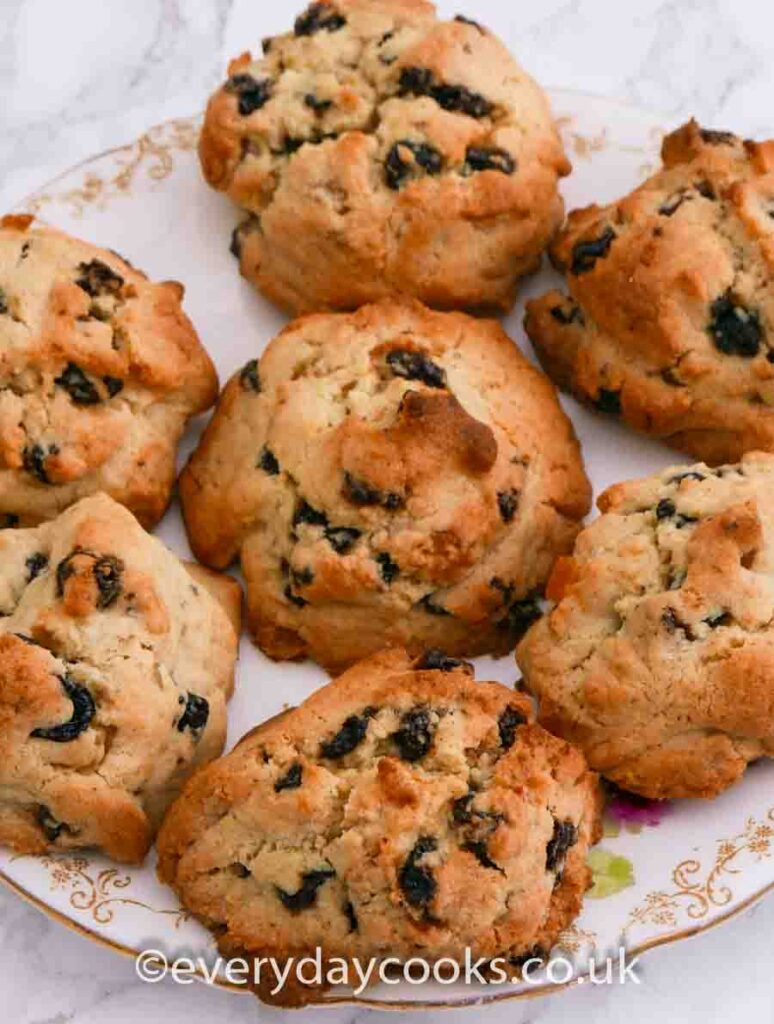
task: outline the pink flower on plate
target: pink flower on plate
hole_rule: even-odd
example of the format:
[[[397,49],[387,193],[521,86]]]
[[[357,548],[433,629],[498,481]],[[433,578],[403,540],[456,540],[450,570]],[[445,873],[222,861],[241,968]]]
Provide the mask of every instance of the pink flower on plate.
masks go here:
[[[623,826],[628,832],[638,833],[645,827],[656,827],[671,810],[670,802],[649,799],[611,787],[608,796],[605,812],[605,832],[609,835],[617,835]]]

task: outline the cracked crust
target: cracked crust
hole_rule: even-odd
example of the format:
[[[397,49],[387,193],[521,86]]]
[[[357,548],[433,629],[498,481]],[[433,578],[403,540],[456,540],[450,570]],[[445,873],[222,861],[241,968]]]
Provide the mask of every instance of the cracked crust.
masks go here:
[[[199,560],[220,569],[239,556],[247,584],[250,627],[262,650],[275,659],[311,656],[334,671],[386,646],[438,647],[459,656],[508,651],[539,609],[536,602],[556,557],[569,551],[591,499],[576,438],[549,382],[527,362],[498,324],[457,314],[431,312],[416,303],[386,301],[351,314],[321,314],[294,321],[269,346],[259,363],[253,360],[226,385],[213,418],[180,479],[181,500],[190,542]]]
[[[232,690],[239,624],[239,589],[237,583],[198,567],[191,573],[157,540],[145,533],[128,511],[102,493],[82,500],[56,519],[37,528],[7,531],[0,535],[0,842],[23,854],[96,847],[122,862],[140,863],[145,855],[160,817],[193,767],[220,755],[226,724],[225,703]]]
[[[181,307],[183,287],[175,282],[153,283],[117,255],[44,226],[35,226],[27,216],[8,216],[0,220],[0,526],[33,525],[58,515],[62,510],[85,496],[102,490],[129,508],[148,529],[164,514],[174,481],[176,446],[189,418],[211,406],[217,395],[217,374]]]
[[[579,911],[590,878],[584,857],[599,833],[599,790],[580,753],[531,722],[531,701],[496,683],[474,682],[470,665],[442,660],[445,671],[412,661],[405,652],[392,650],[364,661],[293,709],[252,732],[229,755],[195,774],[167,815],[158,840],[160,878],[175,889],[185,906],[214,932],[224,956],[285,958],[310,954],[320,946],[323,958],[422,957],[432,962],[446,956],[460,962],[467,946],[475,959],[545,954]],[[320,992],[297,983],[276,996],[259,984],[258,995],[265,1000],[300,1005]]]
[[[739,779],[750,761],[774,754],[774,599],[772,595],[774,480],[774,455],[751,452],[740,463],[713,470],[702,464],[672,468],[659,475],[613,486],[598,499],[602,515],[579,535],[573,557],[558,560],[546,593],[557,604],[523,639],[516,653],[528,687],[540,699],[540,720],[548,729],[582,747],[592,767],[624,788],[652,798],[713,797]]]
[[[265,41],[262,59],[245,54],[230,63],[228,80],[209,101],[199,147],[202,169],[207,181],[253,215],[234,236],[242,273],[271,299],[295,314],[326,309],[351,310],[400,291],[438,308],[508,309],[514,301],[518,278],[533,269],[564,215],[557,180],[570,171],[544,94],[489,31],[465,20],[438,22],[432,5],[418,0],[327,0],[308,9],[334,27],[305,32],[302,15],[294,32]]]
[[[574,211],[552,248],[552,258],[566,274],[570,298],[555,290],[528,304],[525,326],[545,369],[559,385],[604,411],[619,414],[631,426],[711,464],[737,460],[745,451],[774,449],[774,142],[746,142],[726,133],[707,132],[691,121],[663,140],[663,168],[618,204]]]

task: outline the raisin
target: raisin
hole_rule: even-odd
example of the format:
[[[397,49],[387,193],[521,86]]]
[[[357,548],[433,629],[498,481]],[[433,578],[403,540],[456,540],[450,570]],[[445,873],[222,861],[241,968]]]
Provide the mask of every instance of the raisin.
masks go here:
[[[706,180],[700,180],[694,184],[694,187],[701,196],[711,201],[716,200],[716,193],[711,183]]]
[[[300,569],[293,569],[290,574],[294,585],[299,587],[308,586],[314,581],[314,574],[311,568],[307,567]]]
[[[0,514],[0,529],[15,528],[20,522],[19,516],[13,513]]]
[[[573,303],[569,313],[560,305],[555,306],[550,309],[551,316],[558,322],[566,326],[575,323],[583,325],[585,321],[582,311],[579,306]]]
[[[539,603],[538,595],[534,594],[527,597],[510,603],[505,617],[498,624],[518,639],[542,614]]]
[[[123,591],[122,579],[124,564],[121,560],[113,556],[101,556],[95,562],[92,571],[97,583],[99,594],[97,601],[97,608],[102,609],[110,607],[118,598]]]
[[[285,587],[283,592],[286,599],[299,608],[303,608],[307,606],[309,602],[299,595],[294,592],[289,582]]]
[[[177,723],[177,731],[182,732],[188,728],[194,734],[200,733],[207,724],[209,716],[209,703],[207,699],[189,691],[186,697],[180,697],[180,702],[185,702],[185,708],[182,715]]]
[[[393,582],[395,578],[399,575],[400,569],[399,565],[392,559],[388,553],[383,552],[376,555],[376,561],[379,566],[380,575],[385,583],[389,584]]]
[[[355,750],[365,738],[370,720],[376,713],[376,709],[372,707],[366,707],[361,715],[351,715],[346,719],[338,732],[330,739],[322,742],[320,749],[322,757],[333,760],[340,759]]]
[[[763,332],[757,312],[748,310],[735,301],[729,290],[713,302],[711,309],[711,320],[708,330],[718,350],[724,354],[748,358],[754,357],[759,351]]]
[[[437,884],[430,870],[418,864],[423,856],[437,849],[437,842],[433,837],[423,836],[418,839],[401,868],[399,874],[399,884],[406,900],[413,907],[425,907],[433,898],[437,888]]]
[[[26,644],[33,646],[42,647],[42,645],[40,644],[31,637],[27,635],[22,633],[17,632],[12,634]]]
[[[238,224],[233,229],[230,237],[229,250],[230,254],[236,258],[239,259],[241,255],[241,249],[242,245],[241,240],[241,231],[242,225]]]
[[[25,564],[28,572],[28,582],[32,581],[44,571],[49,565],[49,557],[42,553],[34,553],[27,557]]]
[[[507,150],[497,147],[479,147],[469,146],[466,151],[464,171],[469,172],[478,172],[488,170],[498,171],[507,175],[512,175],[516,169],[516,162],[511,154]]]
[[[358,506],[373,506],[380,505],[389,511],[394,511],[404,503],[400,495],[394,492],[383,492],[373,486],[369,483],[355,477],[345,470],[342,491],[342,496],[351,503]]]
[[[33,730],[29,735],[33,738],[38,738],[56,742],[69,742],[74,740],[88,728],[96,712],[96,705],[88,689],[75,682],[69,675],[58,677],[66,695],[72,703],[72,714],[69,720],[61,724],[49,727],[40,727]]]
[[[501,747],[506,750],[510,749],[513,745],[515,741],[517,728],[523,725],[528,721],[520,710],[513,706],[508,706],[501,713],[498,718],[498,730]]]
[[[660,375],[665,384],[675,387],[682,387],[687,386],[679,378],[674,367],[668,367],[661,371]]]
[[[286,773],[274,783],[274,791],[277,793],[287,789],[296,789],[300,787],[302,783],[302,765],[298,762],[294,762],[288,769]]]
[[[342,29],[346,24],[346,18],[331,8],[330,4],[317,2],[310,5],[305,12],[296,19],[294,27],[295,36],[310,36],[322,30],[332,32]]]
[[[353,903],[349,899],[344,906],[343,911],[348,921],[350,932],[358,931],[359,925]]]
[[[733,620],[732,615],[727,610],[710,615],[703,620],[712,630],[722,626],[726,626],[731,624]]]
[[[421,760],[428,752],[432,745],[433,733],[429,712],[426,708],[417,707],[407,712],[402,716],[399,729],[391,736],[398,748],[400,756],[404,761],[413,762]]]
[[[476,21],[463,15],[458,14],[454,17],[454,21],[476,28],[481,34],[485,34],[485,29]]]
[[[95,385],[75,363],[69,362],[59,377],[55,378],[54,383],[66,390],[75,404],[82,405],[92,405],[101,403],[101,397]]]
[[[658,503],[655,510],[657,520],[661,520],[669,518],[675,519],[673,525],[680,529],[687,525],[693,524],[697,522],[697,518],[677,512],[674,502],[670,499],[661,499]]]
[[[604,388],[600,388],[597,395],[594,405],[597,410],[608,415],[619,415],[621,412],[621,394],[620,390],[616,390]]]
[[[690,626],[681,620],[676,610],[669,606],[662,614],[661,621],[668,633],[673,634],[679,631],[683,633],[686,639],[691,641],[695,640],[695,636]]]
[[[461,848],[467,852],[473,854],[480,864],[484,867],[495,870],[504,874],[503,869],[495,862],[489,856],[486,843],[482,841],[470,841],[463,844]]]
[[[262,389],[258,368],[258,359],[251,359],[245,365],[240,372],[239,378],[242,388],[247,391],[251,391],[255,393],[260,393]]]
[[[266,447],[264,447],[259,457],[257,466],[269,475],[278,475],[280,472],[280,466],[274,454]]]
[[[92,318],[104,322],[110,322],[110,313],[103,309],[96,303],[92,303],[89,309],[88,315],[82,319]]]
[[[470,791],[464,796],[452,802],[452,826],[462,831],[459,848],[473,854],[483,866],[500,871],[500,866],[493,861],[488,852],[488,840],[505,819],[503,814],[490,811],[474,809],[472,805],[476,795],[474,791]]]
[[[417,167],[430,175],[438,175],[442,169],[443,161],[440,152],[428,143],[412,141],[405,139],[397,142],[391,147],[385,160],[385,177],[388,187],[393,190],[397,190],[410,178],[416,176]]]
[[[55,818],[49,809],[44,805],[40,805],[37,814],[37,821],[49,842],[55,842],[58,838],[62,831],[71,831],[68,826]]]
[[[449,672],[459,668],[470,674],[474,671],[471,663],[446,655],[443,651],[436,649],[429,649],[417,660],[413,666],[415,670],[433,670],[445,672]]]
[[[535,945],[523,953],[516,956],[509,956],[508,961],[514,968],[523,968],[527,963],[535,961],[542,963],[547,959],[547,954],[541,946]]]
[[[345,554],[349,552],[361,535],[361,531],[355,528],[347,527],[326,527],[325,532],[325,538],[331,545],[337,554]]]
[[[519,490],[513,488],[506,491],[498,492],[497,497],[497,501],[500,515],[504,523],[511,523],[518,508],[520,494]]]
[[[696,471],[687,471],[673,476],[668,483],[679,483],[685,480],[690,480],[703,481],[705,478],[704,474]]]
[[[293,524],[294,527],[300,524],[327,527],[328,523],[327,515],[315,509],[303,499],[294,513]]]
[[[275,885],[275,890],[284,907],[291,912],[297,912],[307,909],[316,904],[318,889],[327,881],[335,876],[335,871],[329,868],[312,870],[302,875],[300,888],[294,893],[290,893]]]
[[[658,521],[673,516],[676,511],[676,506],[670,499],[664,498],[659,501],[656,507],[656,517]]]
[[[0,315],[8,314],[9,309],[7,299],[5,292],[0,288]]]
[[[685,201],[689,200],[691,197],[687,188],[681,188],[667,198],[664,202],[658,209],[659,214],[667,217],[671,217]]]
[[[59,453],[59,447],[55,444],[49,444],[47,448],[40,444],[36,443],[24,448],[22,457],[24,470],[34,476],[42,483],[50,485],[51,481],[47,473],[45,462],[48,457]]]
[[[403,349],[393,349],[387,354],[386,361],[394,375],[407,380],[416,380],[432,388],[442,389],[446,387],[446,376],[444,370],[421,352]]]
[[[72,576],[75,570],[71,563],[76,556],[83,553],[81,549],[75,549],[72,553],[58,563],[56,571],[56,596],[61,599],[64,594],[64,589],[66,581]]]
[[[461,797],[455,799],[452,803],[452,821],[454,825],[458,827],[471,822],[473,817],[471,809],[471,805],[475,797],[474,791],[470,791]]]
[[[79,275],[75,282],[78,287],[94,298],[104,295],[118,296],[125,280],[102,261],[95,259],[87,263],[81,263],[78,268]]]
[[[298,151],[307,141],[314,141],[296,137],[286,136],[283,141],[281,152],[286,155],[291,155]]]
[[[411,66],[402,69],[399,82],[400,95],[429,95],[446,111],[462,113],[477,119],[485,117],[492,113],[494,105],[483,96],[461,85],[436,82],[433,72],[426,68]]]
[[[554,818],[553,834],[547,845],[546,852],[546,870],[560,873],[568,850],[577,842],[578,834],[576,826],[569,820],[559,821]]]
[[[124,381],[119,378],[110,375],[106,375],[101,378],[111,399],[122,391],[124,386]]]
[[[230,77],[225,86],[225,90],[238,96],[238,108],[240,115],[247,116],[264,106],[270,98],[272,93],[272,83],[270,79],[258,80],[249,74],[241,73]]]
[[[414,66],[409,66],[402,69],[399,81],[399,87],[401,94],[425,95],[429,93],[434,80],[433,72],[428,69]]]
[[[447,609],[437,603],[433,600],[434,592],[430,592],[423,597],[417,602],[417,606],[427,613],[436,616],[450,616],[451,614]]]
[[[711,145],[735,145],[737,138],[733,133],[726,131],[704,129],[700,129],[699,133],[702,140]]]
[[[304,104],[316,113],[322,113],[329,109],[332,105],[332,100],[326,99],[320,99],[310,92],[304,96]]]
[[[571,271],[576,276],[592,270],[598,260],[606,256],[616,236],[615,231],[609,226],[598,239],[583,240],[576,243],[572,250]]]
[[[460,85],[441,84],[433,87],[430,94],[435,101],[444,109],[451,112],[458,112],[477,119],[484,118],[493,112],[493,104],[483,96]]]

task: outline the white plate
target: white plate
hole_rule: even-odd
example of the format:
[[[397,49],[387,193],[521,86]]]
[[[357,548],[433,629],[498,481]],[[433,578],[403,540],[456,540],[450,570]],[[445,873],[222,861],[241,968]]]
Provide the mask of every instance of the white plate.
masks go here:
[[[239,278],[227,245],[237,214],[227,201],[207,188],[200,178],[195,150],[197,119],[159,125],[133,144],[95,158],[65,174],[20,205],[57,226],[117,250],[158,279],[177,278],[187,286],[186,307],[216,363],[223,381],[249,358],[258,355],[283,322],[283,317]],[[714,802],[683,802],[657,807],[614,806],[608,816],[605,839],[590,855],[596,883],[576,924],[563,936],[558,953],[572,959],[578,977],[587,972],[589,957],[602,958],[622,947],[637,951],[704,930],[750,904],[774,885],[770,845],[774,832],[774,764],[752,766],[743,781]],[[209,933],[182,912],[173,894],[157,882],[153,857],[141,868],[118,868],[102,857],[14,857],[0,850],[0,878],[47,912],[110,947],[130,953],[153,947],[171,956],[194,953],[214,955]],[[612,102],[568,92],[555,92],[552,98],[575,169],[564,188],[569,207],[612,200],[632,187],[655,165],[663,126],[654,117]],[[274,665],[243,638],[236,693],[230,708],[229,746],[257,723],[298,702],[327,680],[322,670],[312,665]],[[612,481],[648,473],[680,460],[674,453],[564,399],[583,444],[586,465],[597,493]],[[535,986],[479,987],[405,984],[372,988],[356,1002],[373,1006],[462,1005],[552,991],[548,979]],[[179,555],[189,556],[178,508],[173,506],[158,532]],[[512,658],[478,660],[478,676],[513,684],[517,672]],[[506,321],[513,339],[531,355],[522,327],[522,303]],[[552,272],[546,269],[529,282],[523,294],[537,294],[554,283]],[[188,435],[180,461],[189,452],[198,429]],[[349,997],[334,992],[328,1000]]]

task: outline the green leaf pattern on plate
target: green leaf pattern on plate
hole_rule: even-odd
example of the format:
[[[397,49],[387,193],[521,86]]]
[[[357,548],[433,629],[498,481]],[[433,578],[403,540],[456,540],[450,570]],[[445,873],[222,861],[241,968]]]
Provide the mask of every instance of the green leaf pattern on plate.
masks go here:
[[[613,895],[633,885],[635,881],[632,863],[627,858],[613,853],[601,847],[596,847],[589,852],[587,862],[592,872],[593,884],[586,896],[591,899],[602,899]]]

